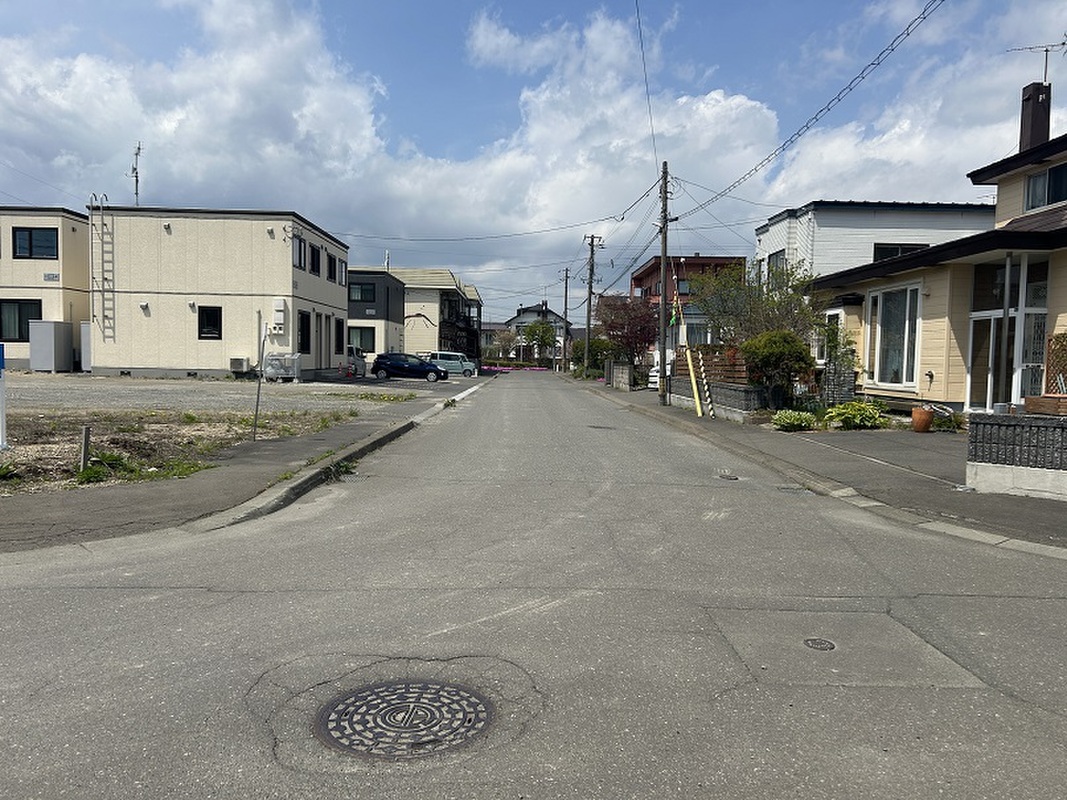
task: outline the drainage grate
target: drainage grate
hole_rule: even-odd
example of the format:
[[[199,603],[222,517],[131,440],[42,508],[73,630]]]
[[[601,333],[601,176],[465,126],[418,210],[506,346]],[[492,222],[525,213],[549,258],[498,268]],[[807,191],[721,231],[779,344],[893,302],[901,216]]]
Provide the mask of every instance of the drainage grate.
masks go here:
[[[777,490],[788,494],[799,494],[810,495],[814,493],[805,487],[797,485],[781,485],[776,487]]]
[[[316,736],[328,746],[352,755],[363,755],[392,760],[405,760],[442,751],[460,745],[484,732],[490,720],[491,708],[489,701],[467,688],[452,684],[428,682],[397,682],[368,686],[345,694],[329,702],[320,710],[314,729]]]
[[[835,643],[829,640],[821,638],[808,638],[803,641],[804,645],[814,650],[825,652],[833,651],[836,647]]]

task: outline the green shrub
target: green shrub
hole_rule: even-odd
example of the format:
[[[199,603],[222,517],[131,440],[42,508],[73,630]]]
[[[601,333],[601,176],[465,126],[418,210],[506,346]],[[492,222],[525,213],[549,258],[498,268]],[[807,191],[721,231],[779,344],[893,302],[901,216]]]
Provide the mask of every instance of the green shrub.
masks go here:
[[[812,413],[806,411],[788,410],[780,410],[774,414],[771,421],[774,427],[779,430],[786,431],[801,431],[812,430],[816,423],[816,416]]]
[[[792,385],[795,378],[809,372],[814,364],[809,345],[795,333],[788,330],[770,330],[742,343],[740,350],[748,368],[750,380],[766,385],[771,391],[771,406],[778,407],[792,395]]]
[[[884,427],[886,421],[882,404],[874,402],[857,400],[839,404],[828,409],[823,420],[828,423],[838,423],[840,427],[846,430],[875,429]]]

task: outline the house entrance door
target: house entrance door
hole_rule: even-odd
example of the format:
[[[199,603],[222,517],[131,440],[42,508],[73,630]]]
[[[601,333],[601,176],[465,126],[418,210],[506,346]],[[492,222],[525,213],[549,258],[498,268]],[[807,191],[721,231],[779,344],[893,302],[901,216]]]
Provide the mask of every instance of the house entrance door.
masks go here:
[[[968,411],[991,412],[995,403],[1010,402],[1010,392],[1014,367],[1014,320],[1010,321],[1008,332],[1007,363],[1005,362],[1003,342],[1004,318],[1002,314],[971,318],[970,325],[970,355],[968,373]]]

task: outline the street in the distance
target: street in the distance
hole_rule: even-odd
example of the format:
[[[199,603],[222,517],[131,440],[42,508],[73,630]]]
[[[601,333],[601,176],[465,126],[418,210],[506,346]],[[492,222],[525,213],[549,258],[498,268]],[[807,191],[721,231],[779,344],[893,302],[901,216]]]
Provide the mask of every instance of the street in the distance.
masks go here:
[[[174,797],[741,798],[1060,797],[1066,780],[1067,562],[904,525],[836,498],[814,495],[769,469],[549,374],[502,376],[358,463],[354,473],[267,517],[218,530],[179,529],[1,556],[0,793],[7,797]],[[389,687],[389,701],[408,710],[398,728],[438,710],[411,693],[445,685],[468,714],[464,741],[395,760],[350,753],[332,744],[329,709],[369,687]]]

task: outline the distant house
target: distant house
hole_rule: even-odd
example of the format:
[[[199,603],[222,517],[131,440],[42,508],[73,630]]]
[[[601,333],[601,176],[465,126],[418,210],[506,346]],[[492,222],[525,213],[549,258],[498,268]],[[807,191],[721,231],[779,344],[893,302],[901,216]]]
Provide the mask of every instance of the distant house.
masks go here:
[[[685,326],[684,339],[689,346],[713,343],[707,319],[691,301],[691,280],[698,275],[715,274],[731,266],[747,264],[744,256],[709,256],[696,253],[686,256],[668,256],[666,298],[668,319],[673,319],[673,323],[669,325],[667,339],[668,360],[672,360],[674,350],[683,338],[682,322]],[[632,273],[630,283],[630,297],[643,299],[658,308],[661,300],[661,257],[655,256],[644,263]],[[674,308],[681,308],[682,315],[673,314]],[[658,353],[658,343],[652,347],[653,354]]]
[[[87,215],[64,208],[1,206],[0,211],[0,340],[4,345],[8,368],[25,369],[30,367],[30,338],[31,322],[42,320],[66,326],[71,344],[70,363],[81,360],[81,323],[89,319],[89,227]]]
[[[562,355],[564,342],[571,339],[571,330],[569,321],[565,321],[562,316],[548,307],[547,300],[531,306],[520,306],[514,316],[505,321],[504,325],[518,336],[516,347],[522,353],[520,357],[530,360],[536,358],[545,357],[540,353],[522,351],[529,346],[524,337],[524,330],[530,324],[536,321],[544,321],[551,325],[556,334],[555,354],[547,354],[547,357],[555,358]]]
[[[405,287],[403,282],[386,267],[348,267],[348,344],[365,352],[370,362],[376,354],[384,352],[401,352],[405,350]]]
[[[259,350],[284,357],[287,370],[297,377],[337,366],[344,357],[347,334],[347,245],[296,212],[266,211],[104,206],[89,209],[92,245],[89,249],[91,364],[93,373],[156,376],[220,375],[246,372],[259,363]]]
[[[857,344],[861,383],[866,392],[897,402],[942,401],[970,411],[991,411],[999,404],[1016,404],[1059,384],[1067,366],[1061,365],[1046,375],[1046,344],[1051,333],[1067,332],[1067,135],[1049,140],[1051,86],[1035,83],[1024,89],[1019,153],[970,172],[971,183],[998,187],[994,228],[882,260],[874,260],[818,278],[815,286],[828,295]]]
[[[438,268],[393,268],[390,272],[403,282],[405,288],[404,335],[405,351],[414,353],[444,350],[464,353],[473,358],[481,357],[479,329],[481,320],[482,301],[475,287],[463,284],[450,270]]]
[[[787,266],[819,276],[838,272],[860,264],[878,261],[918,251],[931,246],[990,229],[994,223],[994,206],[990,204],[880,202],[817,200],[800,207],[781,211],[756,228],[755,271],[764,279]]]
[[[499,332],[508,330],[507,324],[501,323],[488,322],[482,321],[480,328],[480,338],[482,353],[489,354],[494,344],[495,338]]]

